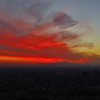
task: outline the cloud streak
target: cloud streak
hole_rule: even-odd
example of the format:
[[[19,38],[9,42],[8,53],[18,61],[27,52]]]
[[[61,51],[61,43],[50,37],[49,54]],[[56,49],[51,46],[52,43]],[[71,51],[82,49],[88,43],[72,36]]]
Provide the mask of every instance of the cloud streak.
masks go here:
[[[72,47],[68,45],[73,41],[75,41],[85,35],[82,33],[74,32],[74,28],[72,27],[78,26],[79,22],[75,20],[70,16],[64,12],[57,12],[53,15],[51,17],[47,16],[48,14],[47,8],[51,6],[48,5],[52,4],[48,1],[44,1],[40,2],[41,1],[34,2],[31,5],[29,4],[28,3],[26,7],[26,1],[13,2],[10,0],[8,0],[8,2],[10,1],[10,7],[8,10],[3,8],[1,9],[0,14],[0,56],[1,54],[0,58],[4,60],[5,59],[10,59],[10,61],[13,61],[13,59],[19,59],[19,62],[22,58],[25,62],[26,60],[29,61],[39,63],[56,63],[66,61],[72,63],[86,63],[89,59],[90,58],[86,58],[80,55],[77,55],[72,52],[73,48],[79,47],[83,46],[86,47],[86,45],[81,45],[75,46],[76,44],[73,46]],[[23,5],[19,5],[19,8],[23,8],[21,10],[14,8],[13,8],[12,4],[22,4],[22,2],[24,2]],[[24,9],[25,7],[25,11]],[[16,14],[15,12],[16,10]]]

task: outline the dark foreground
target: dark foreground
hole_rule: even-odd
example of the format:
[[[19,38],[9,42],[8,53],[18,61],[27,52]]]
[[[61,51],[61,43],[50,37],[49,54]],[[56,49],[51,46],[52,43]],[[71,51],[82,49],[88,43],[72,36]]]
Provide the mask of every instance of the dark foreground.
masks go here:
[[[0,100],[40,100],[100,100],[100,72],[99,68],[63,68],[59,67],[61,68],[0,68]]]

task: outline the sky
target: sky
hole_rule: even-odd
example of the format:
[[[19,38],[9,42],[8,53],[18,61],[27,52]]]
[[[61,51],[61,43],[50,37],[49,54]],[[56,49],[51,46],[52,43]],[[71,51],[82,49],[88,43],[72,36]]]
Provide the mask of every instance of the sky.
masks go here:
[[[99,22],[100,15],[99,10],[100,8],[99,3],[100,5],[100,0],[48,0],[0,0],[0,65],[4,64],[8,65],[11,64],[15,65],[16,64],[23,64],[21,65],[29,64],[33,64],[44,63],[48,64],[53,63],[61,63],[63,62],[75,64],[76,63],[86,64],[93,65],[100,65],[100,38],[99,40],[100,34],[99,35],[100,29],[100,20]]]

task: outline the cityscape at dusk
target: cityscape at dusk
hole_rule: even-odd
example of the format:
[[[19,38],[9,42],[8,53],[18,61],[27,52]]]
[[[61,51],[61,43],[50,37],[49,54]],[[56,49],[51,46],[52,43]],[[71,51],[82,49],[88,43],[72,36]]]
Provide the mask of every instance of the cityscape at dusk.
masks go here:
[[[100,100],[100,27],[100,0],[0,0],[0,100]]]

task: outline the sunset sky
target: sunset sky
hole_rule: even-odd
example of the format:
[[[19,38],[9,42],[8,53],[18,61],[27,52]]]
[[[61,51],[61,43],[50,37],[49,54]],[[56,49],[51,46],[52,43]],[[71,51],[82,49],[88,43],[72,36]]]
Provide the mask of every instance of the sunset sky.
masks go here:
[[[4,64],[8,65],[9,64],[27,64],[48,63],[46,64],[53,63],[58,63],[65,62],[74,64],[75,63],[100,65],[100,33],[99,35],[100,29],[100,15],[99,11],[100,7],[100,0],[0,0],[0,65]]]

